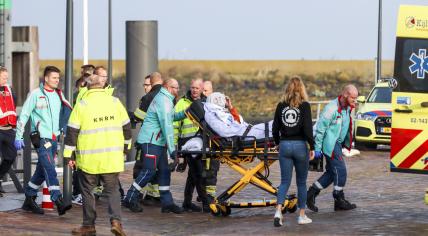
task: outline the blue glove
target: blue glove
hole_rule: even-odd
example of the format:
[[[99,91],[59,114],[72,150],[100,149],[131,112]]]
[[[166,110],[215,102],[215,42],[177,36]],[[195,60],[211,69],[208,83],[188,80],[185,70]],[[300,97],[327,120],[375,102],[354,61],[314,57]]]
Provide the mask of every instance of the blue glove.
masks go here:
[[[320,159],[324,156],[323,155],[322,151],[315,151],[315,159]]]
[[[16,149],[17,150],[21,150],[25,145],[24,146],[24,141],[22,140],[16,140],[14,141],[14,145]]]

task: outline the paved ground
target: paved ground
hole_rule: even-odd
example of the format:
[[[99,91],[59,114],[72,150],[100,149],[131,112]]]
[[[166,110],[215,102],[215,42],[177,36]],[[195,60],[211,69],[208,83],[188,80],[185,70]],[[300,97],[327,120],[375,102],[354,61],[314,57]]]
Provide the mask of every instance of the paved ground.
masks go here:
[[[285,234],[290,235],[428,235],[428,207],[424,204],[423,199],[425,190],[428,186],[428,176],[411,174],[390,173],[388,169],[389,151],[364,151],[359,156],[348,158],[349,178],[346,190],[346,197],[359,206],[356,210],[345,212],[333,212],[333,201],[330,188],[321,193],[317,199],[321,211],[317,213],[308,212],[308,216],[314,220],[311,225],[299,226],[296,222],[297,213],[285,215],[285,226],[278,228],[273,227],[273,220],[274,208],[242,209],[233,209],[230,217],[214,217],[209,214],[197,213],[188,213],[180,215],[168,214],[161,214],[159,207],[145,207],[142,214],[133,214],[124,208],[123,215],[123,221],[126,232],[130,235],[279,235]],[[72,228],[78,226],[81,222],[81,207],[75,206],[69,213],[59,218],[54,211],[41,216],[37,216],[18,209],[0,212],[0,229],[1,235],[69,235]],[[105,199],[101,199],[98,213],[97,228],[98,235],[110,235]],[[181,204],[185,175],[174,173],[173,178],[172,189],[173,195],[177,202]],[[219,189],[224,189],[236,180],[240,176],[225,166],[220,172]],[[249,187],[234,200],[246,200],[270,198],[270,196],[253,187]],[[276,186],[279,182],[279,166],[276,164],[271,167],[271,179]],[[18,201],[19,206],[22,202],[22,196],[8,192],[7,196],[16,200],[0,199],[0,203]],[[128,187],[131,183],[131,176],[129,170],[120,176],[124,186]],[[308,183],[312,182],[321,173],[310,173]],[[294,182],[290,192],[295,192]]]

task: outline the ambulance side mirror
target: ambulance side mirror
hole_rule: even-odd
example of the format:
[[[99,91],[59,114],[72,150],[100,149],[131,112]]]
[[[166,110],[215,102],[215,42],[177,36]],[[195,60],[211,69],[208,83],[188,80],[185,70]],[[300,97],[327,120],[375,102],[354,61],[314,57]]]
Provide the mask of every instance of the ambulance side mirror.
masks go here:
[[[357,98],[357,102],[360,103],[365,103],[366,101],[366,100],[365,96],[358,96]]]

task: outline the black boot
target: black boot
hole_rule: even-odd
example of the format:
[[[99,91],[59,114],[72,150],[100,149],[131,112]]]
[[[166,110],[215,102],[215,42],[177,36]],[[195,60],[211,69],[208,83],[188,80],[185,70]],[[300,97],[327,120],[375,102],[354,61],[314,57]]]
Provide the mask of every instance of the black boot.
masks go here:
[[[339,190],[335,190],[333,191],[334,203],[334,209],[335,211],[344,210],[351,210],[356,208],[356,204],[352,204],[348,201],[345,198],[343,190],[337,191]]]
[[[306,204],[308,208],[309,209],[315,212],[318,212],[318,208],[315,204],[315,198],[319,195],[320,191],[316,186],[312,185],[309,189],[307,193],[307,200]]]
[[[203,203],[202,206],[202,212],[205,213],[210,213],[211,211],[211,210],[208,203]]]
[[[72,207],[72,205],[71,204],[67,205],[64,203],[62,197],[59,197],[55,202],[56,208],[57,206],[57,211],[59,215],[64,215],[66,212],[67,211],[71,209]]]
[[[202,212],[202,208],[198,206],[193,203],[183,203],[182,206],[183,210],[189,212]]]
[[[22,207],[23,210],[27,211],[31,211],[32,213],[39,214],[44,214],[44,210],[38,206],[39,205],[35,202],[36,196],[30,197],[31,196],[26,196],[24,203]]]
[[[131,211],[136,213],[141,212],[143,212],[143,208],[141,206],[139,198],[137,201],[130,201],[125,198],[122,203],[123,206],[127,208]]]
[[[143,208],[141,206],[140,201],[130,201],[132,202],[127,202],[125,203],[125,207],[126,207],[133,212],[143,212]]]
[[[161,212],[164,213],[169,213],[171,212],[176,214],[180,214],[184,212],[184,209],[183,208],[178,206],[173,203],[172,205],[166,206],[161,208]]]

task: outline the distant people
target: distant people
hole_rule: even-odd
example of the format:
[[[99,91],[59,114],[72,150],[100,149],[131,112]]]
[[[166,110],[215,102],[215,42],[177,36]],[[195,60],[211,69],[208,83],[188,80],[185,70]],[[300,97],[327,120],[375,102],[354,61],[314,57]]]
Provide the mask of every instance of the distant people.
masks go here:
[[[134,182],[129,189],[122,204],[134,212],[142,212],[143,210],[140,205],[141,193],[141,189],[149,182],[153,179],[158,170],[159,189],[162,208],[160,212],[165,213],[172,212],[178,214],[182,213],[183,209],[174,203],[170,189],[170,183],[171,173],[168,164],[167,151],[171,158],[177,162],[176,152],[174,144],[174,139],[173,120],[179,118],[183,119],[185,117],[184,112],[176,115],[174,112],[174,106],[173,102],[176,96],[178,96],[179,86],[176,80],[171,79],[164,85],[153,99],[152,103],[148,108],[144,121],[137,138],[137,145],[141,145],[141,155],[140,157],[143,162],[143,166]]]
[[[150,81],[150,75],[147,75],[144,79],[144,90],[146,95],[151,89],[152,87],[152,85]]]
[[[108,83],[108,78],[107,69],[102,66],[99,66],[95,67],[92,73],[86,72],[83,77],[84,80],[82,84],[86,86],[80,88],[76,98],[75,99],[75,103],[81,100],[85,95],[88,90],[88,88],[86,85],[87,84],[85,80],[89,79],[89,77],[93,74],[97,75],[100,77],[100,81],[103,85],[104,91],[110,95],[113,95],[114,91],[114,88],[109,84]]]
[[[79,88],[87,86],[84,78],[86,75],[86,77],[91,75],[94,74],[95,66],[91,64],[85,64],[87,65],[82,65],[81,68],[79,80],[78,78],[75,83],[75,88],[77,89],[77,93]]]
[[[109,85],[108,78],[108,72],[106,68],[102,66],[97,66],[96,68],[95,66],[94,74],[99,76],[100,77],[100,81],[102,84],[105,91],[110,95],[112,95],[114,91],[114,89],[110,83]]]
[[[358,89],[353,85],[349,84],[343,88],[340,96],[325,106],[316,125],[315,138],[315,158],[321,158],[325,157],[326,163],[326,169],[322,176],[309,188],[307,195],[307,207],[313,211],[318,212],[318,208],[315,204],[315,199],[322,189],[326,188],[333,183],[334,185],[333,195],[334,199],[334,211],[356,209],[356,205],[349,202],[345,198],[343,190],[347,179],[347,170],[345,160],[342,153],[342,147],[346,147],[350,151],[353,132],[352,127],[354,127],[351,115],[351,113],[355,106],[358,95]]]
[[[208,97],[209,96],[213,93],[213,85],[211,81],[207,80],[205,82],[204,80],[203,88],[203,92],[204,96]]]
[[[58,88],[60,77],[60,70],[53,66],[47,66],[44,71],[44,82],[40,84],[40,87],[32,91],[26,100],[22,108],[17,125],[15,143],[16,150],[21,150],[24,146],[23,135],[26,123],[31,118],[31,131],[30,138],[33,145],[37,152],[38,160],[35,171],[29,182],[25,190],[25,200],[22,209],[28,211],[38,214],[44,214],[44,211],[37,205],[36,200],[38,191],[42,183],[46,181],[50,194],[51,199],[56,205],[59,216],[64,214],[73,206],[64,203],[60,189],[57,173],[55,169],[55,159],[57,152],[57,142],[61,132],[64,131],[71,111],[71,106],[65,99],[63,93]]]
[[[70,167],[76,166],[79,170],[78,173],[83,201],[83,222],[81,227],[72,230],[72,235],[95,235],[96,231],[95,227],[96,213],[95,202],[93,190],[96,186],[98,181],[101,180],[104,187],[104,192],[108,199],[108,207],[110,216],[111,232],[115,235],[125,235],[121,222],[121,202],[119,192],[119,173],[124,171],[124,157],[129,151],[132,137],[129,117],[125,109],[118,98],[112,96],[104,91],[106,79],[102,76],[96,74],[89,77],[86,81],[88,85],[88,90],[85,95],[76,105],[72,112],[68,123],[67,134],[65,139],[64,158],[66,158]],[[72,154],[75,149],[76,155],[76,159],[72,158]]]
[[[277,194],[277,205],[273,223],[277,227],[282,226],[282,218],[283,220],[282,210],[288,190],[290,186],[292,178],[294,165],[296,172],[296,181],[298,196],[298,208],[300,209],[298,219],[298,224],[307,224],[313,221],[305,215],[307,189],[306,184],[309,165],[309,160],[314,159],[314,142],[312,126],[311,108],[308,102],[308,98],[305,87],[302,81],[299,77],[292,77],[286,86],[284,94],[276,109],[272,128],[272,132],[275,143],[279,149],[279,158],[281,174],[281,182]],[[309,144],[310,151],[308,151],[307,144]]]
[[[85,79],[93,74],[95,69],[95,66],[90,64],[86,64],[81,66],[80,77],[76,80],[75,85],[75,90],[73,94],[73,101],[72,105],[74,106],[78,97],[79,93],[81,89],[86,87],[86,84]]]
[[[0,108],[0,150],[2,155],[2,161],[0,167],[0,197],[3,197],[4,190],[2,186],[2,180],[5,175],[10,169],[16,158],[17,152],[15,146],[14,147],[16,120],[17,122],[16,108],[15,99],[12,93],[12,91],[8,84],[8,70],[4,67],[0,67],[0,101],[1,99]]]

